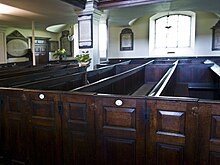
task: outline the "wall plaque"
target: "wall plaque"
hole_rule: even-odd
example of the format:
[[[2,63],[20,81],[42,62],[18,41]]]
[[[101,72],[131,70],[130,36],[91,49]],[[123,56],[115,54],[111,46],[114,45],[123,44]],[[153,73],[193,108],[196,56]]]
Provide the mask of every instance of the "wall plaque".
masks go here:
[[[120,36],[120,50],[123,51],[128,51],[133,50],[133,33],[131,29],[130,28],[126,28],[122,30]]]
[[[78,17],[79,33],[79,48],[92,48],[93,46],[93,36],[92,31],[93,33],[92,19],[92,15],[90,14],[88,15],[83,15]]]

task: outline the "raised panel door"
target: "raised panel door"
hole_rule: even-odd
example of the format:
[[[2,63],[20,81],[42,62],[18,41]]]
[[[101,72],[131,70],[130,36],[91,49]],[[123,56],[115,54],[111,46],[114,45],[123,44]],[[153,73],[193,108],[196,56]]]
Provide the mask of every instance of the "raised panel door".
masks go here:
[[[68,94],[64,94],[61,97],[63,104],[62,130],[63,144],[64,164],[85,165],[90,165],[95,164],[95,137],[94,108],[93,95],[80,95]]]
[[[196,163],[196,151],[197,125],[198,112],[197,102],[170,101],[152,100],[147,100],[147,111],[150,111],[150,116],[148,117],[150,121],[147,126],[146,141],[147,139],[146,154],[146,158],[147,164],[158,164],[162,165],[167,164],[183,165],[194,164]]]
[[[5,159],[9,160],[13,164],[27,164],[28,160],[27,155],[28,150],[27,145],[28,132],[27,129],[27,120],[26,107],[26,103],[24,95],[22,90],[5,90],[4,92],[5,96],[4,101],[4,105],[5,131]]]
[[[97,160],[97,164],[108,165],[120,165],[124,164],[129,165],[135,165],[144,164],[145,160],[145,122],[144,113],[145,115],[144,99],[138,99],[134,98],[132,99],[117,97],[109,97],[97,96],[95,101],[96,113],[95,111],[96,121],[96,142]]]
[[[26,91],[25,93],[28,99],[28,105],[29,139],[30,163],[33,165],[37,165],[41,164],[48,165],[58,165],[62,164],[62,150],[61,127],[61,119],[58,107],[59,99],[60,99],[59,94],[42,91],[43,92],[37,91]]]
[[[219,164],[220,160],[220,103],[215,102],[210,103],[200,102],[199,105],[199,113],[200,111],[199,117],[200,115],[199,122],[199,137],[198,141],[199,153],[198,152],[199,160],[199,164],[204,165],[208,164],[213,165]]]

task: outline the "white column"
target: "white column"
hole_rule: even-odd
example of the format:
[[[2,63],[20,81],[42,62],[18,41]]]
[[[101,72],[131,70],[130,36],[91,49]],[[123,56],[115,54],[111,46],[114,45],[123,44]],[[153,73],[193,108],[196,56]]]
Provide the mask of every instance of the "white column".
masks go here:
[[[33,58],[32,56],[33,62],[33,66],[37,65],[36,64],[35,51],[35,33],[34,35],[35,29],[35,24],[33,20],[32,22],[32,50]]]
[[[2,26],[0,26],[0,63],[7,63],[7,54],[6,39],[6,34],[5,36],[6,27]]]
[[[79,49],[79,53],[81,53],[83,51],[89,51],[90,56],[92,59],[90,66],[88,69],[89,70],[94,69],[96,65],[96,64],[100,63],[99,46],[99,23],[102,12],[94,8],[94,5],[93,0],[87,0],[86,9],[78,13],[79,16],[91,14],[92,16],[92,25],[92,29],[88,30],[88,31],[92,30],[92,35],[93,35],[92,39],[93,41],[92,48],[81,48]],[[87,27],[87,28],[91,28],[91,27]]]

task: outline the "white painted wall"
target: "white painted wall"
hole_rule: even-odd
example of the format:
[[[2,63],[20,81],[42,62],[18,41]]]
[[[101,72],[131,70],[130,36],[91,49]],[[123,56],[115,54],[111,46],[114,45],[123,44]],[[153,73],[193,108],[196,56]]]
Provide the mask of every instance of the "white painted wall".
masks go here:
[[[149,18],[150,17],[147,16],[140,18],[136,21],[134,23],[130,28],[131,28],[134,34],[134,50],[132,51],[120,51],[120,36],[121,30],[125,28],[126,27],[123,27],[109,26],[109,44],[108,57],[109,59],[114,58],[145,58],[149,57]],[[213,27],[219,19],[217,16],[211,13],[203,12],[196,12],[196,28],[195,47],[193,51],[194,52],[193,54],[189,54],[189,56],[220,56],[220,51],[212,51],[212,31],[211,27]],[[165,54],[161,56],[175,56],[173,55],[165,55]]]
[[[133,51],[120,51],[120,36],[121,30],[125,28],[126,27],[118,27],[110,26],[109,29],[109,37],[110,35],[109,42],[109,49],[108,58],[143,58],[147,56],[148,56],[148,48],[149,45],[148,40],[148,25],[147,20],[148,22],[148,17],[145,17],[138,19],[133,26],[127,28],[131,28],[134,34],[134,40]]]

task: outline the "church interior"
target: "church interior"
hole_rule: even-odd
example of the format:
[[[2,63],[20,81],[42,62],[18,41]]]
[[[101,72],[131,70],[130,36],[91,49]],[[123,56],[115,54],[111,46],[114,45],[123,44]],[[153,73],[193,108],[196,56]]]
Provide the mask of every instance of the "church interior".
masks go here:
[[[210,1],[206,0],[40,0],[36,1],[24,0],[0,0],[0,165],[146,165],[217,165],[220,161],[220,4],[217,0]]]

